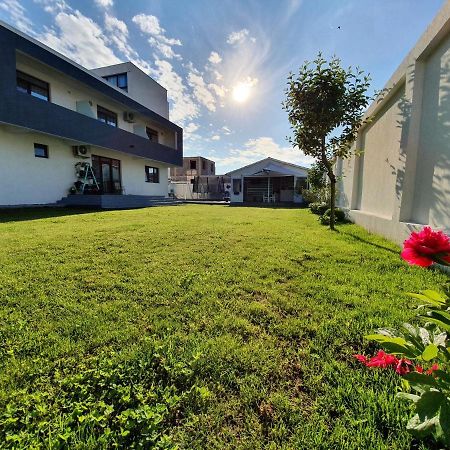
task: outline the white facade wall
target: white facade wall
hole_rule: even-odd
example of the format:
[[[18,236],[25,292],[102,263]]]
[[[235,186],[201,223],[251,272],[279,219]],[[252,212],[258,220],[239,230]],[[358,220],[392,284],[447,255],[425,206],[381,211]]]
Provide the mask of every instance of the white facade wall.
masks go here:
[[[75,175],[75,163],[87,160],[74,157],[72,150],[71,143],[63,139],[8,126],[0,126],[0,178],[2,182],[2,188],[0,192],[0,206],[47,204],[56,202],[67,195],[69,189],[77,179]],[[91,146],[92,154],[121,160],[121,170],[122,184],[126,194],[160,196],[168,196],[168,166],[154,161],[136,157],[123,153]],[[145,165],[156,167],[160,168],[160,183],[146,183],[145,178]],[[44,144],[49,146],[49,158],[39,158],[34,156],[34,143]]]
[[[81,83],[25,55],[18,52],[16,66],[18,70],[35,77],[50,84],[50,102],[71,110],[80,112],[93,118],[97,118],[97,106],[99,105],[117,114],[118,120],[118,128],[146,137],[145,127],[148,126],[158,131],[160,144],[176,149],[176,139],[175,132],[166,129],[148,119],[135,114],[137,122],[133,123],[126,122],[122,117],[127,108],[94,90],[90,89]],[[150,98],[155,101],[155,107],[144,103],[137,98],[135,100],[168,119],[168,108],[162,108],[161,104],[167,104],[167,91],[148,77],[147,78],[158,86],[159,90],[155,91]],[[134,80],[128,80],[129,84]]]
[[[339,187],[339,205],[347,209],[352,220],[372,231],[400,243],[405,239],[412,230],[428,225],[439,229],[450,230],[450,1],[447,2],[425,33],[388,82],[385,89],[387,93],[382,101],[375,101],[366,114],[374,119],[360,131],[353,150],[362,150],[363,154],[337,163],[337,173],[342,177]]]

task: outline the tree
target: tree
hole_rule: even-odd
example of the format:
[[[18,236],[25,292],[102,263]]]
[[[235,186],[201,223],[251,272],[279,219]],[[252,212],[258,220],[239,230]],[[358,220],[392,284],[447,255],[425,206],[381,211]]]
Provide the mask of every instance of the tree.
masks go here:
[[[351,67],[347,69],[342,68],[340,59],[333,57],[328,63],[319,52],[317,57],[312,63],[306,61],[300,69],[298,75],[291,73],[288,78],[288,87],[286,91],[286,99],[282,106],[287,112],[293,135],[289,140],[292,145],[315,159],[317,163],[322,164],[329,180],[331,217],[330,218],[330,229],[334,229],[335,219],[336,185],[337,179],[333,169],[337,158],[347,158],[351,156],[351,145],[356,138],[358,130],[368,120],[363,118],[364,112],[372,98],[367,93],[370,83],[370,77],[356,67],[355,74]]]

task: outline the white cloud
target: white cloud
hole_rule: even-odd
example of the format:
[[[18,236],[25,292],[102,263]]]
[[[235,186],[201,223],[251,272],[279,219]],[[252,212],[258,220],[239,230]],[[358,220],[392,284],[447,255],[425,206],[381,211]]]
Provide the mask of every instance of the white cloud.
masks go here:
[[[213,72],[215,77],[217,81],[221,81],[223,79],[223,75],[219,72],[217,71],[215,71]]]
[[[83,15],[78,10],[72,13],[60,12],[55,17],[56,29],[52,28],[43,33],[39,38],[43,43],[56,50],[86,67],[90,68],[119,63],[121,61],[108,46],[104,36],[104,32],[100,26],[91,19]]]
[[[223,125],[222,130],[225,135],[230,135],[232,132],[230,128],[226,126],[224,126]]]
[[[204,106],[210,111],[214,112],[216,109],[216,101],[214,96],[209,89],[204,80],[202,75],[193,69],[188,75],[188,84],[192,87],[194,96],[198,102]]]
[[[26,10],[18,0],[3,0],[0,3],[0,17],[4,16],[9,18],[13,25],[20,30],[26,33],[33,35],[35,34],[32,28],[33,25],[31,20],[27,17]]]
[[[113,0],[95,0],[95,2],[99,7],[107,9],[113,6]]]
[[[296,164],[308,166],[314,161],[313,158],[306,156],[298,150],[288,146],[282,147],[270,137],[260,137],[258,138],[249,140],[244,144],[243,149],[230,149],[229,155],[221,158],[216,157],[216,161],[223,167],[228,170],[250,164],[264,158],[269,157]]]
[[[211,140],[214,141],[219,141],[221,139],[220,136],[221,135],[215,135],[211,137]]]
[[[233,32],[229,34],[226,42],[231,45],[238,45],[242,44],[248,40],[252,42],[256,42],[255,38],[250,36],[250,33],[248,29],[245,28],[238,31]]]
[[[73,11],[71,7],[63,0],[34,0],[34,2],[43,5],[46,12],[56,15],[57,13],[65,11],[66,12],[71,12]]]
[[[227,90],[224,86],[220,86],[214,83],[211,83],[207,86],[216,94],[216,96],[221,98],[225,97]]]
[[[199,116],[199,107],[194,101],[182,79],[181,76],[174,71],[173,67],[169,61],[157,59],[155,62],[156,68],[151,73],[159,83],[167,89],[169,98],[172,103],[172,107],[170,117],[173,122],[183,125],[187,120],[191,120]]]
[[[222,60],[221,56],[216,52],[212,51],[209,56],[208,61],[212,64],[219,64]]]
[[[166,30],[160,26],[159,20],[156,16],[143,14],[140,14],[133,17],[132,20],[139,28],[144,33],[150,36],[148,40],[151,46],[155,49],[164,57],[168,59],[176,58],[181,59],[181,56],[173,50],[173,46],[181,46],[182,44],[179,39],[169,38],[165,35]]]

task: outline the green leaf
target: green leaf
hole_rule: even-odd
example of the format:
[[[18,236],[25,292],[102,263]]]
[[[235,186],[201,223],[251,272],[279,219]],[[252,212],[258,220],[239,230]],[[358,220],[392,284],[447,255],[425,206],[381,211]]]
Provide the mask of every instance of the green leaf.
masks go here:
[[[439,421],[440,427],[442,431],[442,440],[448,445],[450,445],[450,403],[448,399],[446,399],[441,406],[439,417]]]
[[[429,361],[437,357],[438,353],[438,347],[434,344],[429,344],[425,349],[422,354],[422,358],[426,361]]]
[[[435,379],[431,376],[424,374],[423,374],[416,372],[411,372],[405,375],[404,374],[404,378],[412,384],[415,384],[429,386],[436,388],[438,387],[438,385]]]
[[[421,292],[424,295],[429,299],[435,301],[444,305],[448,299],[446,296],[444,296],[433,290],[425,290]]]
[[[432,305],[432,306],[439,307],[443,306],[443,304],[433,299],[421,294],[409,293],[406,294],[409,296],[415,298]]]
[[[397,398],[412,401],[415,403],[420,399],[420,396],[418,395],[408,393],[404,392],[398,392],[396,395]]]
[[[440,406],[446,399],[445,395],[441,392],[436,390],[430,390],[422,394],[420,398],[416,403],[416,411],[419,416],[422,420],[428,420],[435,416],[439,410]]]

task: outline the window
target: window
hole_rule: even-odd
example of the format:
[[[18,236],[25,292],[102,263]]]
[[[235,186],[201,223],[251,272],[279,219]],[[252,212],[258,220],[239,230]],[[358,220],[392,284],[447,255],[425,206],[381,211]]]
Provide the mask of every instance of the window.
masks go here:
[[[158,131],[155,130],[151,128],[147,127],[146,128],[146,132],[148,137],[150,141],[158,143]]]
[[[215,170],[214,168],[214,164],[211,164],[211,174],[214,174]]]
[[[239,195],[241,191],[241,179],[233,179],[232,182],[233,187],[233,191],[234,195]]]
[[[19,71],[16,72],[17,86],[17,91],[25,93],[31,95],[34,97],[47,101],[49,101],[50,97],[49,90],[49,84],[34,77]]]
[[[102,77],[109,83],[126,91],[128,91],[127,73],[120,73],[122,74],[118,74],[106,76]]]
[[[197,168],[197,161],[195,160],[190,160],[190,170],[196,170]]]
[[[111,126],[117,127],[118,125],[117,118],[117,114],[98,105],[97,108],[97,119]]]
[[[206,170],[206,163],[203,159],[202,162],[202,170]]]
[[[34,151],[35,157],[44,158],[48,158],[48,147],[47,145],[35,143],[34,146]]]
[[[149,166],[145,166],[146,182],[153,183],[159,183],[159,168]]]

